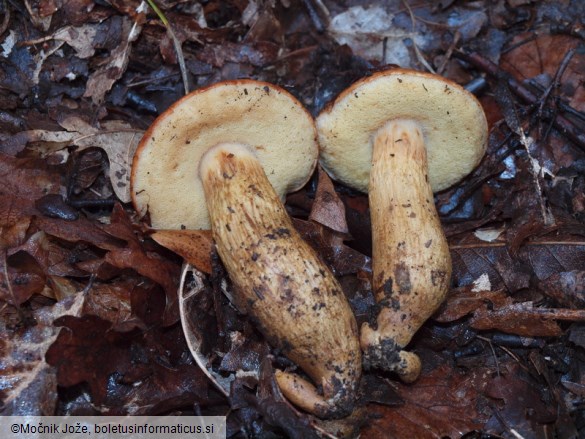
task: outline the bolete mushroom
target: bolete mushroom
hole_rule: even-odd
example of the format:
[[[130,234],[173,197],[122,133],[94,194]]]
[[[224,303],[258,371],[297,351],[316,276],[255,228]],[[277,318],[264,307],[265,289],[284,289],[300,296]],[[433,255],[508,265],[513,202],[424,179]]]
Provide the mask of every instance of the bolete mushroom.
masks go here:
[[[433,314],[444,299],[448,290],[452,268],[448,245],[434,205],[433,192],[447,188],[466,176],[481,160],[487,144],[487,122],[480,103],[459,85],[439,76],[399,68],[376,73],[351,85],[320,113],[316,121],[321,151],[320,163],[332,178],[346,185],[369,194],[372,228],[372,256],[373,262],[372,287],[379,310],[375,322],[362,324],[360,340],[366,367],[374,367],[396,372],[406,382],[413,382],[420,374],[421,364],[417,355],[404,350],[422,324]]]
[[[238,80],[221,83],[196,91],[177,102],[154,122],[141,141],[134,159],[131,178],[133,201],[138,212],[148,211],[154,228],[211,229],[217,250],[234,285],[236,306],[250,316],[270,343],[298,365],[316,385],[290,372],[278,371],[276,378],[283,394],[297,406],[323,418],[342,417],[352,411],[357,385],[361,375],[361,355],[357,325],[351,309],[336,278],[295,229],[281,200],[287,192],[298,190],[308,181],[317,163],[318,149],[314,120],[294,97],[275,85],[251,80]]]

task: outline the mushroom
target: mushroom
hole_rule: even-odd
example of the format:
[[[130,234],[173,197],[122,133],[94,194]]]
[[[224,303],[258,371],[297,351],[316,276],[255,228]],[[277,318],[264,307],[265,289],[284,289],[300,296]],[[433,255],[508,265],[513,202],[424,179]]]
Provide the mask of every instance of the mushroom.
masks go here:
[[[315,385],[295,374],[280,370],[275,376],[283,394],[297,406],[322,418],[343,417],[352,411],[361,371],[361,356],[358,327],[348,302],[336,278],[295,229],[281,201],[286,193],[300,189],[309,179],[317,163],[318,149],[314,120],[296,99],[283,89],[267,83],[250,80],[239,80],[219,83],[192,93],[176,103],[156,120],[146,133],[134,157],[131,179],[133,202],[138,212],[149,212],[153,227],[168,229],[211,229],[217,250],[234,285],[234,300],[239,309],[248,314],[268,341],[302,369]]]
[[[448,291],[452,269],[448,244],[434,205],[433,191],[439,191],[452,185],[469,173],[481,160],[487,144],[487,121],[481,106],[474,96],[455,83],[435,75],[399,68],[376,73],[355,83],[343,92],[318,115],[316,122],[321,150],[320,163],[334,180],[369,194],[372,228],[372,287],[378,307],[376,322],[364,323],[361,329],[360,340],[366,369],[372,367],[396,372],[404,382],[414,382],[420,373],[421,363],[417,355],[404,349],[421,326],[438,308]]]

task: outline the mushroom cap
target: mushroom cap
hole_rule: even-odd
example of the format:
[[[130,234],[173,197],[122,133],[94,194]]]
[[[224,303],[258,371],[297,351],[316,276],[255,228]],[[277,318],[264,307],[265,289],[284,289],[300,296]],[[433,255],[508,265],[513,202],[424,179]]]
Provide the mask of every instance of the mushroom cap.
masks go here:
[[[234,80],[215,84],[195,91],[176,102],[155,120],[143,137],[134,156],[131,177],[131,191],[133,204],[141,216],[149,212],[152,226],[157,229],[210,229],[210,224],[202,184],[198,173],[200,159],[208,149],[220,143],[228,142],[241,144],[247,147],[255,154],[277,194],[282,198],[288,193],[299,189],[307,182],[314,170],[318,159],[318,146],[313,118],[298,100],[289,93],[275,85],[255,80]]]
[[[368,192],[369,178],[372,156],[372,140],[377,130],[391,119],[414,119],[421,127],[427,151],[430,185],[435,192],[449,187],[471,172],[481,159],[487,146],[488,128],[487,121],[481,105],[474,96],[456,83],[436,75],[398,68],[376,73],[353,84],[345,90],[319,114],[316,121],[321,151],[320,163],[332,178],[363,192]]]

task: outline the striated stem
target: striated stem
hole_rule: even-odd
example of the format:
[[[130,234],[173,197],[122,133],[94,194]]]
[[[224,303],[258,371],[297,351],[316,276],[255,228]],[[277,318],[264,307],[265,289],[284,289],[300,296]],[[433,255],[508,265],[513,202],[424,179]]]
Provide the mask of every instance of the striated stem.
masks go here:
[[[295,379],[283,371],[276,375],[283,394],[302,408],[321,417],[338,417],[346,415],[352,410],[357,386],[361,373],[361,355],[355,318],[338,282],[309,245],[301,238],[255,156],[247,147],[236,144],[220,144],[208,151],[201,162],[199,172],[202,180],[214,238],[218,252],[235,286],[238,307],[248,313],[269,342],[302,368],[315,384],[322,388],[322,396],[313,388],[308,392],[314,396],[308,399],[298,395],[299,388],[306,392],[310,384],[306,380]]]
[[[380,309],[377,319],[377,328],[371,328],[367,323],[362,326],[361,341],[366,367],[375,367],[397,372],[405,382],[415,381],[420,372],[420,361],[416,355],[402,350],[420,327],[435,311],[443,301],[447,293],[452,269],[448,245],[435,208],[432,190],[429,184],[426,151],[421,130],[415,122],[408,120],[393,120],[379,129],[373,140],[373,152],[369,186],[369,197],[372,221],[373,263],[373,274],[372,287]]]

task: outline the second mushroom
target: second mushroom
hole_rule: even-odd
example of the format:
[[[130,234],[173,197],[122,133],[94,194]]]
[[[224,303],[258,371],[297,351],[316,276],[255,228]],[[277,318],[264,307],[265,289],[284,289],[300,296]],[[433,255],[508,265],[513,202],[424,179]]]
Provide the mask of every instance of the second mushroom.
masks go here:
[[[131,181],[134,206],[142,213],[149,212],[153,227],[168,229],[211,229],[218,253],[234,285],[236,305],[248,314],[270,343],[298,365],[311,379],[312,383],[296,374],[278,370],[276,379],[285,396],[298,406],[320,417],[337,418],[349,414],[352,410],[361,373],[361,357],[357,325],[351,309],[337,280],[311,247],[298,234],[281,201],[287,193],[299,189],[308,181],[317,163],[318,153],[314,120],[292,95],[271,84],[249,80],[223,82],[197,91],[179,101],[157,119],[145,135],[134,158]]]
[[[372,228],[372,250],[373,266],[372,287],[379,310],[376,321],[364,324],[361,329],[361,343],[365,366],[397,372],[404,382],[414,381],[420,373],[421,364],[417,355],[404,349],[421,326],[436,310],[444,299],[448,290],[452,268],[449,250],[434,204],[433,192],[447,188],[467,175],[481,160],[487,144],[487,121],[481,106],[474,96],[455,83],[438,76],[404,69],[395,69],[374,74],[355,83],[347,89],[317,117],[322,167],[335,179],[349,186],[369,194]]]

